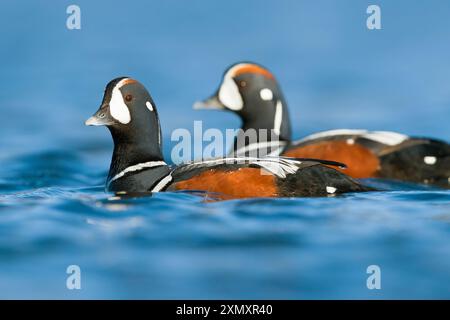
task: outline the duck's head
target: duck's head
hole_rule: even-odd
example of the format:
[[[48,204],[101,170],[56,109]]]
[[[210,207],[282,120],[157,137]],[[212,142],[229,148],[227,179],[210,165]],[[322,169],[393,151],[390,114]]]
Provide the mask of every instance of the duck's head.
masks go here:
[[[97,112],[84,123],[89,126],[98,126],[103,125],[108,127],[114,139],[115,143],[126,143],[139,145],[146,143],[150,140],[159,146],[161,142],[160,135],[160,128],[158,116],[152,97],[143,85],[136,80],[128,77],[119,77],[109,82],[106,86],[102,102]]]
[[[163,162],[161,146],[161,131],[157,111],[152,98],[144,86],[134,79],[127,77],[121,77],[110,81],[106,87],[101,105],[96,113],[85,122],[86,125],[98,126],[103,125],[109,129],[114,141],[114,149],[108,179],[107,187],[111,190],[141,191],[146,189],[147,185],[143,185],[135,179],[122,179],[114,181],[115,177],[130,168],[139,167],[143,164]],[[152,183],[152,179],[147,179],[148,183]],[[121,185],[121,181],[126,184]],[[110,184],[111,180],[115,183]]]
[[[289,117],[286,103],[280,88],[273,74],[267,69],[258,64],[246,62],[241,62],[233,65],[226,70],[222,78],[219,88],[214,95],[203,101],[196,102],[193,109],[211,109],[228,110],[237,114],[243,120],[243,129],[273,129],[275,133],[279,135],[281,139],[289,140],[291,134]]]

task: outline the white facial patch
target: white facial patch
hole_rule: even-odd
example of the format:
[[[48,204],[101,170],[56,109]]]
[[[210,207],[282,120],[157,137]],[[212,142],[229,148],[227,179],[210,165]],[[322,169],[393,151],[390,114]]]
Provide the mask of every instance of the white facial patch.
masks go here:
[[[424,163],[428,165],[432,165],[436,164],[437,160],[437,158],[433,156],[425,156],[424,159]]]
[[[124,101],[123,97],[119,89],[120,89],[123,84],[124,80],[129,80],[127,79],[123,79],[114,87],[109,105],[110,107],[110,113],[112,117],[118,121],[123,124],[128,124],[131,120],[130,112],[127,106]]]
[[[269,101],[273,99],[273,94],[271,90],[267,88],[265,88],[260,91],[260,96],[262,100]]]
[[[153,110],[154,110],[152,105],[151,102],[147,101],[146,103],[146,107],[151,111],[153,112]]]
[[[219,91],[218,97],[222,104],[232,110],[241,110],[243,107],[243,100],[237,85],[234,81],[230,76],[225,76]]]

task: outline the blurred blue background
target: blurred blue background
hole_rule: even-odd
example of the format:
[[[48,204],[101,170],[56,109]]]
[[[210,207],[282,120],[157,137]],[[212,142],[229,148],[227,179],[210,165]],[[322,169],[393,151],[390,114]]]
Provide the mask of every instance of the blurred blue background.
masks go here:
[[[448,140],[450,136],[450,85],[449,74],[450,4],[439,0],[413,4],[409,1],[377,1],[382,10],[382,30],[367,30],[366,23],[368,1],[205,1],[76,1],[81,8],[82,30],[66,29],[66,9],[71,1],[30,1],[26,6],[19,6],[16,1],[4,0],[1,5],[2,18],[0,22],[3,43],[0,50],[2,73],[0,100],[2,110],[0,146],[7,153],[50,145],[79,147],[89,140],[109,144],[111,138],[102,130],[84,129],[83,121],[99,106],[105,84],[114,77],[128,75],[137,78],[147,86],[156,101],[160,114],[166,146],[170,148],[170,132],[177,127],[192,128],[193,120],[205,120],[204,127],[234,128],[239,126],[239,120],[231,114],[190,110],[193,101],[207,96],[217,88],[224,69],[232,63],[243,60],[259,62],[272,70],[280,82],[290,106],[296,138],[317,131],[335,128],[363,128],[400,131],[408,134],[433,136]]]
[[[0,297],[68,298],[75,297],[117,298],[156,297],[200,298],[235,297],[298,298],[449,297],[450,248],[448,244],[450,197],[447,191],[415,191],[340,199],[229,203],[225,205],[208,205],[191,196],[167,195],[125,204],[110,204],[102,190],[111,155],[112,140],[104,128],[85,128],[84,121],[99,107],[106,82],[124,74],[140,80],[150,90],[160,113],[166,156],[171,152],[170,133],[177,128],[192,129],[194,120],[204,120],[204,128],[238,128],[240,120],[226,112],[192,111],[192,102],[210,95],[218,86],[223,70],[235,61],[248,60],[264,64],[277,76],[289,104],[295,139],[317,131],[338,128],[363,128],[395,131],[450,140],[450,91],[450,2],[437,0],[424,2],[347,0],[285,1],[173,1],[18,1],[2,0],[0,24],[2,43],[0,53],[2,75],[0,79]],[[391,286],[379,294],[365,289],[365,266],[379,261],[390,269]],[[64,288],[65,266],[73,262],[85,266],[87,289],[75,293]],[[381,5],[383,30],[366,29],[366,7],[371,4]],[[66,29],[66,7],[72,3],[81,7],[81,30]],[[255,212],[265,213],[259,219]]]

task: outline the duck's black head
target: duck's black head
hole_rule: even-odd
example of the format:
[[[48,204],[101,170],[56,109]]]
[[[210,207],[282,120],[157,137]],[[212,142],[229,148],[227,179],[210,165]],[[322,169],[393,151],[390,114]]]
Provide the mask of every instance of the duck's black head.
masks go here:
[[[228,110],[234,112],[241,118],[243,123],[242,129],[262,129],[273,130],[280,140],[290,141],[291,135],[290,121],[286,102],[279,86],[273,74],[265,68],[258,64],[246,62],[241,62],[233,65],[226,70],[223,76],[222,81],[216,93],[210,98],[194,104],[194,109],[215,109]]]
[[[107,126],[111,133],[114,143],[114,150],[108,180],[109,180],[130,166],[134,166],[153,161],[162,161],[163,159],[161,148],[161,134],[159,120],[156,108],[152,98],[149,93],[143,85],[137,81],[128,77],[121,77],[113,80],[106,86],[102,103],[97,112],[84,123],[87,125],[92,125],[97,126],[102,125]]]

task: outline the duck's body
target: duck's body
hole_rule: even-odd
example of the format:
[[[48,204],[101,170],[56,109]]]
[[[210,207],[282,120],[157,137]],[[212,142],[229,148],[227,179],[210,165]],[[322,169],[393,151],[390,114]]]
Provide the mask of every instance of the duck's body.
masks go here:
[[[333,160],[346,163],[348,167],[346,173],[355,178],[366,178],[370,177],[383,178],[438,185],[444,187],[449,187],[450,167],[450,145],[442,141],[427,138],[411,137],[394,132],[373,132],[362,130],[333,130],[312,135],[289,145],[281,154],[285,156],[296,157],[315,157]]]
[[[132,166],[132,170],[126,170],[126,173],[117,175],[115,179],[108,181],[107,185],[108,191],[137,193],[144,192],[176,191],[185,190],[205,191],[213,194],[222,199],[265,197],[290,197],[325,196],[350,192],[369,191],[374,189],[363,186],[334,169],[326,167],[319,162],[311,160],[302,161],[293,159],[277,158],[254,159],[250,158],[224,158],[209,161],[195,162],[175,167],[171,167],[162,161],[151,161],[141,165]]]
[[[128,78],[119,78],[110,82],[106,88],[102,105],[95,115],[86,121],[86,125],[105,125],[110,129],[114,142],[114,150],[106,186],[107,190],[119,193],[141,193],[165,191],[186,190],[204,191],[216,194],[219,199],[266,197],[324,196],[345,193],[371,190],[336,170],[322,164],[320,160],[276,158],[244,158],[240,157],[219,159],[191,163],[175,167],[168,166],[162,156],[160,127],[156,108],[151,96],[138,81]],[[335,166],[341,164],[325,162],[326,164]]]
[[[225,73],[218,92],[211,98],[204,102],[195,104],[196,108],[208,108],[230,110],[238,115],[242,120],[242,128],[239,132],[231,152],[234,156],[266,156],[264,155],[325,159],[344,163],[348,166],[344,172],[354,178],[386,178],[421,183],[433,184],[445,187],[450,187],[450,145],[442,141],[426,138],[411,137],[395,132],[390,132],[359,130],[335,130],[317,133],[295,142],[291,138],[291,125],[286,101],[275,78],[267,69],[253,63],[240,63],[232,66]]]

